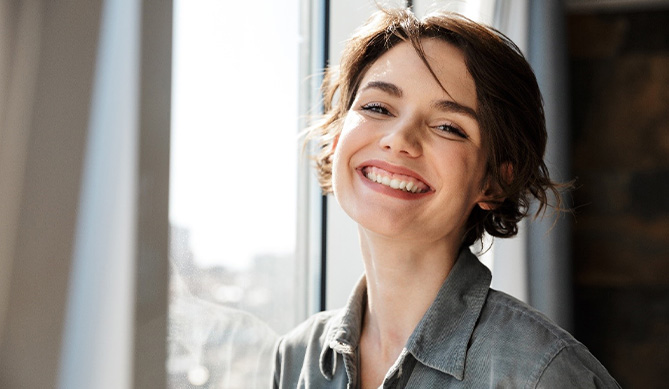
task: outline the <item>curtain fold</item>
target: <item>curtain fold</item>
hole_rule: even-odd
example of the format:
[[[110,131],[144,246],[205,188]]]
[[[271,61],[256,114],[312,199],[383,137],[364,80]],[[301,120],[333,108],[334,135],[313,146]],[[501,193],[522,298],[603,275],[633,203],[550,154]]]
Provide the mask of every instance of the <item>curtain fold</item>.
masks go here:
[[[166,377],[168,207],[172,2],[101,0],[40,1],[0,0],[0,388],[90,388],[165,387]]]
[[[131,0],[107,0],[103,5],[92,88],[87,138],[80,193],[65,325],[60,361],[59,388],[127,388],[131,385],[134,281],[136,218],[138,116],[139,42],[139,4]]]
[[[544,108],[548,133],[548,143],[545,158],[552,179],[561,182],[570,181],[570,161],[567,63],[567,55],[564,4],[560,0],[530,1],[528,53],[530,63],[534,69],[544,100]],[[549,211],[545,217],[529,224],[528,229],[528,259],[530,303],[568,330],[572,329],[571,233],[569,219],[560,214],[557,220]]]
[[[3,30],[1,54],[3,90],[0,110],[2,114],[0,184],[3,206],[0,221],[2,292],[0,303],[3,314],[0,330],[0,388],[28,388],[57,387],[59,360],[75,234],[84,151],[88,132],[88,121],[100,18],[101,2],[85,0],[64,2],[4,0],[0,5]]]
[[[571,180],[570,171],[570,139],[568,102],[567,55],[564,4],[561,0],[530,1],[528,52],[528,59],[534,70],[543,95],[548,135],[548,143],[545,158],[552,179],[559,182],[567,182]],[[544,218],[528,223],[528,267],[530,304],[540,310],[568,331],[572,329],[571,231],[567,215],[552,215],[550,209]]]

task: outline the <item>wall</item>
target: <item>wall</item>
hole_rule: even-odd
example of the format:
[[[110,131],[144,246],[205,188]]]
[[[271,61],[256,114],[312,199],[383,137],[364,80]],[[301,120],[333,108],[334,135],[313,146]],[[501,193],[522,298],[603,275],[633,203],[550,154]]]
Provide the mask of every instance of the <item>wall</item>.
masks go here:
[[[574,197],[575,213],[573,233],[573,257],[575,312],[575,334],[602,362],[623,387],[660,387],[669,377],[666,367],[669,356],[669,211],[669,70],[669,10],[617,10],[610,12],[573,12],[568,15],[569,49],[570,53],[573,172],[578,179]]]

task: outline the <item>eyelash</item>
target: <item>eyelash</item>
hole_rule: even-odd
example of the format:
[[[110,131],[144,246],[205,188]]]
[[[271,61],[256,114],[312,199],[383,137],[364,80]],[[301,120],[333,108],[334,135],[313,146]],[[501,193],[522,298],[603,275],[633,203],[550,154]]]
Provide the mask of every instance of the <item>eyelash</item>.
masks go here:
[[[439,131],[449,133],[457,136],[461,138],[466,139],[468,138],[467,134],[457,127],[449,124],[443,124],[445,125],[436,126],[437,131]]]
[[[459,128],[453,125],[448,124],[445,124],[434,127],[438,132],[443,132],[455,135],[463,139],[467,139],[468,135]],[[379,103],[369,103],[362,106],[361,109],[366,111],[373,112],[379,114],[391,116],[393,115],[390,112],[383,104]]]
[[[370,103],[362,106],[361,109],[363,110],[372,112],[385,115],[391,115],[391,114],[387,108],[382,105],[384,104],[378,103]]]

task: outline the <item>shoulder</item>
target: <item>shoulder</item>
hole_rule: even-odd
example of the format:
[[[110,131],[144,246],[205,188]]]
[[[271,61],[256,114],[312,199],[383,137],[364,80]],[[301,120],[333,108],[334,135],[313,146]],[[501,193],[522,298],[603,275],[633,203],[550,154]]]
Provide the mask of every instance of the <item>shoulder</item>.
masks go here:
[[[325,345],[326,339],[325,339],[329,329],[340,313],[339,310],[321,312],[315,314],[286,334],[280,337],[275,347],[275,365],[274,377],[276,385],[280,382],[298,382],[298,378],[304,373],[303,369],[307,370],[309,374],[314,373],[312,370],[318,370],[320,355]]]
[[[500,370],[524,379],[523,387],[536,388],[567,388],[572,387],[615,388],[619,387],[603,366],[586,348],[569,333],[537,310],[525,303],[504,293],[491,289],[482,310],[478,325],[473,335],[472,351],[476,352],[475,346],[485,349],[490,353],[489,363],[497,364]]]
[[[505,293],[496,290],[490,289],[481,313],[480,324],[491,328],[488,329],[498,332],[511,333],[519,339],[530,341],[536,345],[543,344],[551,344],[568,345],[579,343],[572,335],[536,309],[521,301]]]
[[[340,310],[332,310],[317,313],[313,315],[286,334],[282,336],[280,340],[282,349],[304,349],[309,345],[315,343],[323,345],[325,341],[324,337],[328,330],[331,326],[334,318],[339,314]]]
[[[591,354],[585,346],[581,344],[562,347],[546,364],[545,367],[537,378],[532,387],[539,388],[621,388],[615,380],[608,372],[604,366]]]

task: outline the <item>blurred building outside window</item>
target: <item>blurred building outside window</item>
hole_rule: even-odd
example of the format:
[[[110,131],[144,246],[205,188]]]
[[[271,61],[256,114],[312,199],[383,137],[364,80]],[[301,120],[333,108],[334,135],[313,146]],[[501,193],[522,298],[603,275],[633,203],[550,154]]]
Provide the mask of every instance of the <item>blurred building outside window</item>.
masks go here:
[[[278,337],[297,324],[296,268],[297,160],[300,147],[298,136],[298,0],[238,2],[215,0],[175,0],[174,8],[172,127],[170,179],[170,296],[167,374],[169,388],[240,388],[263,387],[268,385],[272,346]]]

